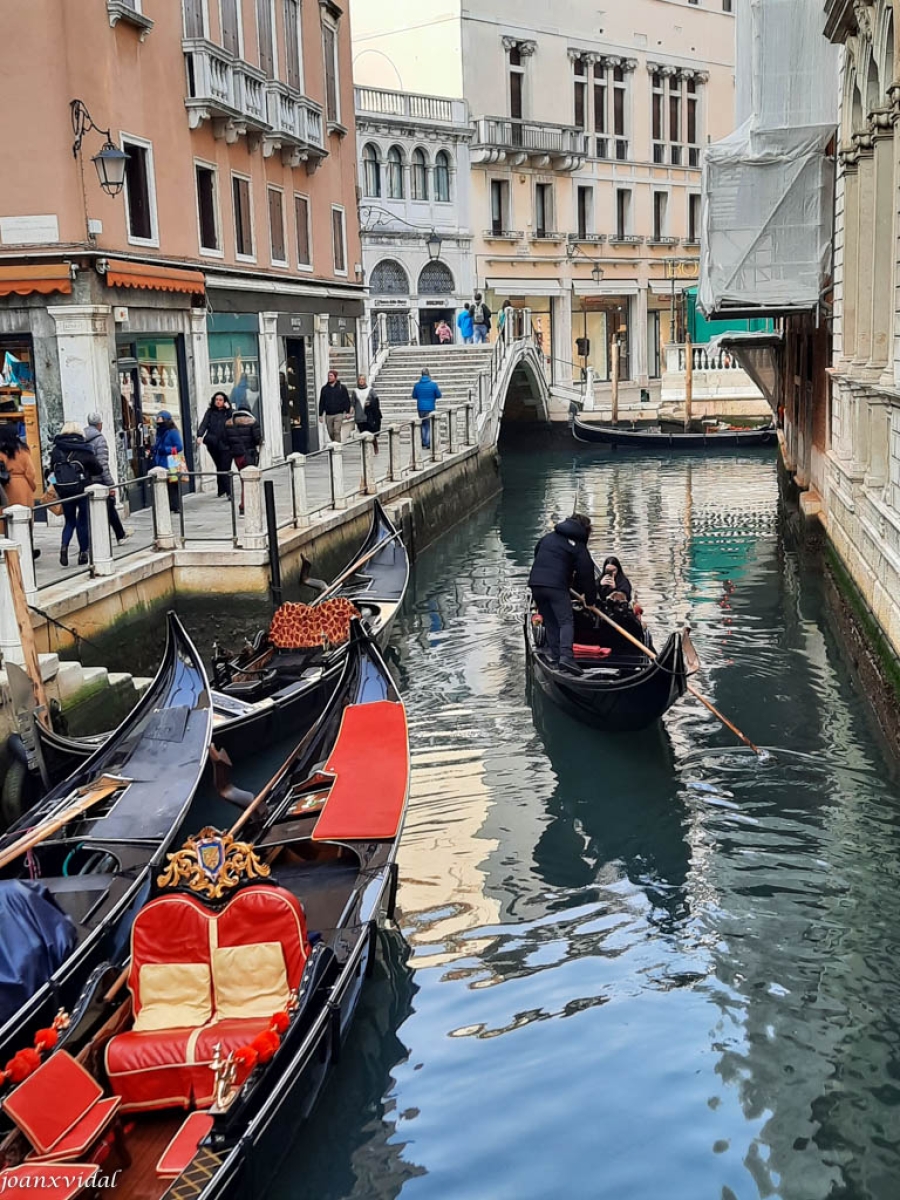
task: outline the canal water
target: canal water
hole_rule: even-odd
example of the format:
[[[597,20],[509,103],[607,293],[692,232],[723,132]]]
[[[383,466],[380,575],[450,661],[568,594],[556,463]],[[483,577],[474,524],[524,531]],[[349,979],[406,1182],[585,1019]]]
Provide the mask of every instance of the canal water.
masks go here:
[[[852,680],[826,601],[821,567],[790,542],[791,511],[780,508],[774,457],[648,458],[527,449],[503,454],[503,495],[421,556],[391,650],[409,710],[413,755],[412,800],[402,844],[398,929],[383,936],[381,959],[336,1072],[270,1196],[279,1200],[564,1200],[824,1200],[895,1200],[900,1182],[900,805],[897,771]],[[680,701],[658,730],[606,737],[527,697],[520,602],[535,542],[553,516],[567,515],[575,504],[594,518],[593,551],[619,554],[660,643],[671,626],[689,621],[703,665],[698,686],[770,755],[761,763],[693,700]]]

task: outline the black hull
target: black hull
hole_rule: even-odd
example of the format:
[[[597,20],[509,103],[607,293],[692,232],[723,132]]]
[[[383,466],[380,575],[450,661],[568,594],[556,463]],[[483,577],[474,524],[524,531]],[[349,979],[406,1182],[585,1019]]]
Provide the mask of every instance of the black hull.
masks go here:
[[[643,430],[597,425],[581,421],[576,417],[573,421],[573,433],[576,441],[592,444],[602,444],[620,447],[643,449],[697,449],[701,450],[747,448],[775,445],[777,439],[776,430],[772,427],[748,430],[729,430],[717,432],[676,432],[668,433],[656,430]]]

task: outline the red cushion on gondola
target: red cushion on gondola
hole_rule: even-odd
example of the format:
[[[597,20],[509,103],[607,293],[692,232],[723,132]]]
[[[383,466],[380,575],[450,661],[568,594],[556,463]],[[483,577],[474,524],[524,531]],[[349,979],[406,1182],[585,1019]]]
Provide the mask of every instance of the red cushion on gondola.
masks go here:
[[[611,653],[611,648],[591,645],[581,645],[577,644],[573,646],[575,658],[602,659],[606,659]]]
[[[97,1101],[76,1123],[46,1154],[28,1154],[28,1160],[61,1162],[86,1156],[95,1145],[116,1116],[121,1102],[119,1097],[107,1097]]]
[[[98,1176],[98,1165],[93,1163],[76,1163],[68,1162],[62,1168],[56,1163],[42,1164],[26,1163],[0,1171],[0,1195],[19,1193],[25,1195],[31,1194],[44,1200],[72,1200],[82,1192],[91,1180]]]
[[[131,931],[132,964],[129,979],[129,987],[133,995],[135,1014],[141,1011],[139,980],[141,966],[152,963],[210,963],[210,924],[213,914],[193,897],[181,895],[166,895],[149,902],[137,914]]]
[[[396,836],[407,796],[409,769],[409,751],[405,709],[402,704],[389,701],[349,706],[345,709],[338,738],[324,770],[337,776],[313,834],[314,840],[390,840]]]
[[[39,1155],[45,1155],[89,1113],[102,1097],[103,1089],[90,1073],[65,1050],[60,1050],[45,1061],[3,1101],[2,1108],[23,1132]]]
[[[219,949],[265,942],[280,942],[284,953],[289,987],[292,991],[298,987],[309,951],[305,913],[299,900],[285,889],[272,885],[252,887],[240,892],[231,900],[216,921],[216,944]]]
[[[183,1123],[163,1153],[156,1167],[157,1174],[163,1177],[177,1177],[186,1169],[193,1159],[200,1142],[210,1131],[214,1124],[214,1118],[207,1113],[194,1111]]]

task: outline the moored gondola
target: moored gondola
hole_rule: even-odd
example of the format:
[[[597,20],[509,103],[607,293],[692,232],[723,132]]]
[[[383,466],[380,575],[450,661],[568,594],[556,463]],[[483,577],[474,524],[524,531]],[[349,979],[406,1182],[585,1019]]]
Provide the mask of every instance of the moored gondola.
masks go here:
[[[81,1085],[55,1123],[74,1120],[81,1132],[66,1144],[86,1170],[105,1152],[107,1172],[121,1166],[116,1182],[126,1195],[217,1200],[263,1194],[339,1054],[367,976],[373,965],[379,916],[393,906],[396,850],[408,799],[409,751],[405,711],[379,652],[356,622],[339,686],[320,719],[265,790],[265,812],[251,839],[204,829],[171,856],[157,880],[157,892],[135,917],[127,988],[99,1010],[92,1029],[77,1028],[4,1098],[3,1111],[14,1124],[4,1143],[9,1170],[42,1169],[24,1162],[40,1135],[45,1147],[55,1129],[49,1117],[37,1131],[26,1117],[65,1077]]]
[[[580,442],[638,449],[675,449],[696,450],[747,448],[775,445],[778,433],[772,424],[757,428],[735,428],[715,426],[699,431],[666,431],[660,427],[638,428],[602,425],[584,421],[575,416],[572,422],[572,428],[575,439]]]
[[[584,673],[578,676],[552,666],[542,649],[542,629],[539,617],[529,597],[525,619],[526,660],[531,683],[567,712],[595,728],[610,731],[628,731],[646,728],[659,719],[686,691],[688,676],[681,632],[673,632],[655,661],[582,611],[576,611],[575,658]],[[651,650],[651,637],[632,614],[619,611],[614,615]]]
[[[135,709],[101,747],[0,837],[0,904],[3,908],[0,944],[0,1062],[51,1019],[60,1006],[72,1005],[95,965],[121,952],[136,908],[145,899],[149,884],[188,809],[205,765],[211,730],[210,692],[202,661],[176,616],[169,614],[166,651],[157,676]]]

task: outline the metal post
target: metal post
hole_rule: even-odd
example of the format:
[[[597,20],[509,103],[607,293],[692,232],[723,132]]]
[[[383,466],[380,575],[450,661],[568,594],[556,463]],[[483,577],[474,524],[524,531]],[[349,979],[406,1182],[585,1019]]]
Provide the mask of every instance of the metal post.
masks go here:
[[[618,332],[616,332],[612,340],[611,355],[611,401],[612,407],[611,422],[614,426],[618,423],[619,387],[619,359],[620,349]]]
[[[475,431],[474,406],[471,400],[465,406],[465,442],[466,446],[471,446],[475,444]]]
[[[240,473],[244,499],[244,526],[240,544],[246,549],[264,549],[266,545],[266,533],[264,519],[264,508],[262,490],[262,473],[257,466],[247,466]]]
[[[343,451],[341,443],[332,443],[329,449],[329,460],[333,506],[336,510],[346,508],[346,492],[344,478]]]
[[[684,428],[686,432],[690,429],[692,414],[693,386],[693,345],[688,331],[685,344],[686,355],[685,368],[685,399]]]
[[[411,450],[410,471],[417,472],[422,469],[422,455],[421,434],[422,422],[421,418],[416,417],[410,422],[411,430]]]
[[[377,492],[377,484],[375,470],[374,434],[367,432],[361,435],[361,446],[363,494],[371,495]]]
[[[282,603],[282,585],[280,563],[280,555],[274,485],[273,480],[266,480],[263,485],[267,540],[270,571],[270,587],[273,603],[277,607]]]
[[[149,472],[152,484],[152,499],[155,533],[155,549],[160,550],[174,549],[176,544],[168,496],[168,473],[164,467],[154,467]]]
[[[388,443],[389,481],[398,483],[402,478],[401,441],[401,431],[399,427],[392,425],[387,429]]]
[[[6,521],[7,537],[18,545],[20,553],[19,558],[27,604],[32,604],[36,598],[36,583],[33,540],[33,510],[25,505],[12,505],[3,510]]]
[[[308,523],[309,510],[306,480],[306,456],[297,452],[288,456],[292,494],[294,527],[298,528]]]
[[[92,554],[93,572],[94,576],[107,576],[114,573],[114,564],[107,502],[110,491],[108,487],[96,484],[87,487],[90,542]]]

